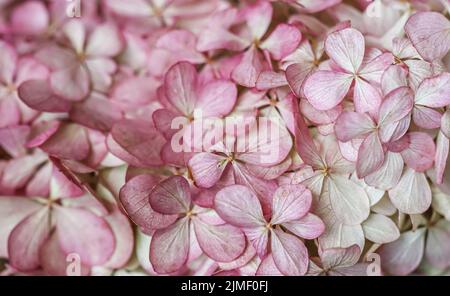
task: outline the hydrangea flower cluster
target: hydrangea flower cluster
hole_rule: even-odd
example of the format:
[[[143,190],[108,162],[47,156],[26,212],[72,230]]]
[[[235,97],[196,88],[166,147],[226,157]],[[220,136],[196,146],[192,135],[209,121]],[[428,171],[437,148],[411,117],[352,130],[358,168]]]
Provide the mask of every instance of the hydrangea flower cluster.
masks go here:
[[[450,56],[450,0],[239,0],[22,0],[0,0],[0,273],[4,275],[436,275],[450,274]]]

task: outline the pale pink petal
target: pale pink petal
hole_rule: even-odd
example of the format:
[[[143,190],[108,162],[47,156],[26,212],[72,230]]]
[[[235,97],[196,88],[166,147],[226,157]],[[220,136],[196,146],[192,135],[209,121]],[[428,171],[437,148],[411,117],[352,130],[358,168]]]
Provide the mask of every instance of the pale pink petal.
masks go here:
[[[256,88],[259,90],[267,90],[276,88],[281,87],[287,85],[286,75],[284,73],[280,73],[268,70],[269,71],[264,71],[260,74],[256,83]]]
[[[199,219],[193,220],[196,237],[200,246],[205,253],[212,259],[219,262],[231,262],[240,256],[244,252],[246,245],[245,235],[237,228],[230,225],[209,225]]]
[[[244,186],[240,185],[234,185],[225,188],[218,192],[215,199],[215,209],[221,218],[227,222],[235,226],[247,228],[253,228],[266,225],[266,223],[264,219],[260,203],[257,197],[251,190]]]
[[[383,215],[377,214],[371,214],[367,220],[363,222],[362,226],[366,238],[371,241],[379,244],[383,244],[387,243],[392,242],[398,239],[400,235],[399,229],[391,219]]]
[[[79,197],[84,194],[84,190],[78,185],[73,182],[62,172],[55,165],[53,168],[50,184],[50,192],[51,196],[60,197]]]
[[[27,57],[23,57],[18,61],[16,77],[15,78],[15,84],[19,86],[24,82],[28,80],[36,80],[47,79],[49,75],[49,69],[45,66],[33,58]]]
[[[62,29],[65,35],[69,41],[76,53],[82,53],[84,49],[86,38],[86,31],[84,23],[80,20],[74,19],[72,19],[65,24]]]
[[[406,136],[409,144],[407,148],[401,152],[401,154],[407,166],[413,169],[418,172],[423,172],[431,168],[433,164],[434,160],[436,147],[432,138],[428,134],[420,132],[411,132]]]
[[[61,122],[57,120],[54,120],[50,121],[44,121],[34,124],[30,134],[27,142],[26,145],[28,148],[32,148],[37,147],[41,145],[46,141],[54,134],[57,132],[61,124]]]
[[[0,71],[0,81],[7,84],[12,83],[16,69],[18,60],[18,57],[13,47],[6,43],[2,41],[0,43],[0,66],[1,64]]]
[[[114,12],[120,15],[130,17],[147,17],[151,16],[152,12],[149,3],[145,0],[131,0],[127,1],[117,0],[109,0],[104,3],[109,8]]]
[[[325,249],[320,255],[321,260],[324,268],[327,269],[333,269],[339,267],[349,267],[355,265],[358,261],[361,255],[361,250],[358,245],[353,245],[347,248],[337,248]]]
[[[90,80],[89,74],[84,66],[78,64],[74,64],[67,68],[52,73],[50,79],[50,84],[55,94],[68,100],[73,101],[79,101],[85,98],[89,94]]]
[[[253,5],[248,7],[244,12],[244,16],[247,22],[247,24],[252,33],[252,37],[256,39],[261,39],[264,35],[268,29],[272,19],[272,15],[273,11],[271,4],[267,1],[259,1]]]
[[[28,216],[34,212],[38,211],[41,207],[41,205],[27,198],[17,197],[12,197],[0,196],[0,223],[2,226],[0,229],[0,257],[7,258],[8,256],[8,239],[12,230],[17,225]]]
[[[418,105],[416,105],[413,110],[413,120],[416,125],[423,128],[428,129],[433,129],[438,128],[440,127],[442,114],[438,111],[434,110],[434,109]]]
[[[384,150],[382,146],[378,133],[372,131],[363,142],[360,147],[358,151],[358,155],[356,167],[356,171],[359,178],[363,178],[371,174],[377,170],[383,165],[384,161]]]
[[[403,171],[404,164],[403,159],[400,154],[387,151],[385,156],[383,165],[375,172],[365,177],[364,181],[369,185],[378,188],[385,190],[391,189],[398,184]]]
[[[0,145],[7,153],[15,158],[26,154],[26,149],[25,145],[28,138],[30,134],[30,127],[25,125],[19,126],[14,126],[2,128],[0,130]]]
[[[387,94],[381,106],[379,111],[379,115],[378,124],[381,126],[393,123],[399,121],[409,114],[413,107],[413,92],[409,88],[405,87],[400,87],[391,92]]]
[[[223,28],[215,26],[211,26],[202,31],[201,32],[198,41],[197,45],[197,49],[202,52],[218,49],[225,49],[233,51],[242,51],[248,46],[248,42],[245,40]]]
[[[133,253],[134,249],[134,234],[133,229],[129,221],[125,215],[121,213],[117,208],[113,212],[104,218],[110,226],[115,236],[116,246],[113,254],[107,263],[104,264],[105,267],[112,268],[122,268],[130,259]]]
[[[443,107],[450,104],[450,73],[445,72],[437,76],[430,78],[424,80],[420,85],[416,92],[415,102],[416,104],[433,108],[438,108]]]
[[[407,169],[401,178],[399,182],[393,189],[389,190],[389,196],[391,201],[399,211],[408,214],[420,214],[426,211],[430,207],[432,199],[431,190],[425,175],[426,174],[417,172],[411,169]]]
[[[44,208],[30,215],[19,223],[12,231],[9,237],[8,244],[9,263],[17,269],[23,271],[31,271],[36,269],[40,266],[39,253],[40,249],[44,244],[50,233],[51,228],[49,212],[47,208]]]
[[[354,92],[354,96],[353,100],[355,105],[355,110],[360,113],[364,113],[368,112],[372,115],[377,113],[382,100],[381,96],[381,92],[375,87],[371,84],[364,80],[360,78],[356,78],[355,83]]]
[[[434,12],[418,12],[409,19],[405,26],[405,30],[414,46],[422,57],[426,60],[431,62],[432,61],[443,58],[447,53],[450,48],[450,37],[448,33],[450,29],[450,23],[448,19],[440,13]]]
[[[46,7],[43,2],[35,1],[29,1],[17,6],[13,11],[11,15],[11,25],[14,31],[19,34],[31,34],[31,35],[44,33],[44,31],[48,28],[49,22],[49,15]]]
[[[55,211],[57,218],[56,227],[61,247],[66,254],[73,253],[79,254],[82,263],[89,265],[100,265],[107,262],[112,255],[116,246],[116,242],[111,228],[105,220],[97,216],[90,211],[79,208],[68,208],[56,207]]]
[[[384,73],[383,74],[381,80],[381,88],[383,92],[385,95],[396,89],[400,87],[408,86],[408,81],[407,79],[408,71],[402,67],[398,65],[393,65],[389,67],[388,67]]]
[[[308,77],[312,72],[315,68],[312,66],[304,65],[300,63],[296,63],[289,65],[286,69],[286,78],[292,91],[294,92],[297,97],[304,97],[303,92],[304,83]]]
[[[104,93],[108,92],[112,84],[113,80],[112,76],[117,69],[115,62],[111,59],[107,58],[93,58],[86,60],[85,65],[89,73],[89,76],[91,81],[91,85],[92,89]]]
[[[447,166],[447,162],[449,154],[450,148],[450,140],[441,132],[439,132],[439,133],[436,140],[436,152],[434,162],[435,162],[436,174],[436,183],[438,184],[442,184],[446,166]]]
[[[186,62],[180,62],[170,68],[165,77],[164,84],[166,97],[172,105],[185,115],[189,116],[193,113],[197,98],[195,91],[197,86],[197,75],[195,67],[191,64]]]
[[[307,272],[309,260],[308,256],[308,252],[303,242],[294,236],[283,232],[283,231],[276,229],[272,232],[271,245],[273,258],[276,266],[284,275],[297,276],[303,275]]]
[[[372,133],[376,126],[372,119],[368,115],[354,112],[343,112],[336,121],[335,126],[335,130],[336,136],[340,141],[347,142],[353,139],[358,138],[362,138],[366,137],[370,133]]]
[[[382,269],[392,275],[407,275],[414,271],[419,265],[423,257],[425,241],[426,229],[424,228],[420,228],[415,231],[409,231],[402,234],[399,239],[391,243],[385,245],[379,250],[379,254],[381,257],[381,261]]]
[[[448,221],[443,219],[438,222],[434,226],[429,228],[427,235],[425,251],[425,256],[432,265],[439,268],[447,268],[450,264],[450,257],[449,253],[450,243],[450,226]]]
[[[121,188],[119,196],[121,204],[131,220],[140,227],[147,233],[150,233],[152,230],[165,228],[174,223],[177,217],[173,215],[163,215],[156,212],[151,208],[149,201],[150,191],[159,183],[159,178],[151,175],[140,175],[130,180]]]
[[[230,113],[233,109],[236,102],[237,96],[237,89],[234,83],[229,81],[221,80],[217,80],[209,83],[202,87],[198,95],[198,99],[194,107],[201,109],[203,117],[221,117],[226,115]]]
[[[240,268],[246,265],[255,257],[256,253],[255,248],[249,243],[247,243],[245,251],[236,259],[230,262],[219,262],[219,267],[223,270],[231,270],[235,269]]]
[[[362,78],[370,83],[379,84],[383,75],[384,75],[386,69],[394,63],[394,56],[390,53],[384,53],[373,59],[367,63],[362,66],[359,73],[361,78]]]
[[[257,270],[256,275],[259,276],[280,276],[284,275],[280,272],[275,264],[272,254],[270,254],[263,260],[262,260]]]
[[[239,84],[246,87],[251,88],[255,87],[258,78],[261,72],[267,68],[261,55],[256,47],[252,46],[243,54],[240,62],[236,68],[232,72],[231,76],[234,81]]]
[[[301,33],[295,26],[286,24],[279,24],[274,30],[268,38],[261,44],[260,48],[267,50],[271,55],[273,59],[278,60],[282,59],[291,53],[296,49],[300,42],[302,37]]]
[[[204,152],[197,154],[190,159],[188,165],[194,179],[195,183],[199,186],[203,188],[210,188],[216,184],[222,176],[223,172],[227,166],[227,159],[224,157],[216,154]]]
[[[447,110],[444,114],[441,119],[441,130],[444,135],[448,138],[450,138],[450,110]]]
[[[360,68],[363,60],[365,49],[365,43],[363,35],[358,31],[352,28],[341,30],[333,33],[329,35],[325,42],[325,46],[328,56],[342,68],[347,72],[356,74]]]
[[[109,23],[105,23],[95,27],[94,31],[91,34],[87,42],[86,50],[86,54],[92,56],[99,56],[112,57],[120,53],[122,49],[123,45],[123,37],[118,30],[114,25]]]
[[[291,221],[283,224],[283,228],[284,227],[291,232],[296,235],[302,238],[307,239],[314,239],[319,237],[325,230],[325,226],[322,220],[317,216],[309,213],[301,219],[295,221]]]
[[[354,79],[350,74],[330,71],[317,71],[306,79],[304,86],[304,94],[313,107],[319,110],[329,110],[333,108],[341,102],[347,94]]]
[[[315,124],[320,125],[329,124],[335,122],[338,117],[342,111],[342,107],[338,105],[334,108],[326,111],[321,111],[314,108],[307,100],[303,99],[300,102],[300,108],[302,113],[307,119]]]
[[[174,272],[180,269],[186,262],[188,258],[189,248],[189,236],[190,232],[189,227],[189,218],[183,218],[167,228],[156,231],[153,236],[150,247],[150,260],[156,272],[163,274]]]
[[[312,203],[312,194],[305,186],[301,185],[281,185],[274,194],[273,201],[272,217],[271,222],[273,224],[281,224],[292,221],[297,220],[304,217],[309,211]]]
[[[54,94],[47,81],[43,80],[29,80],[23,83],[22,83],[18,90],[18,94],[21,100],[29,107],[36,110],[46,112],[66,112],[70,110],[71,104],[70,102],[63,99]]]
[[[156,185],[150,194],[149,199],[151,207],[157,212],[167,215],[177,214],[181,213],[185,213],[190,210],[191,202],[190,189],[189,184],[185,178],[180,176],[172,176],[166,180]]]
[[[326,181],[325,188],[327,188],[326,193],[329,194],[329,199],[331,203],[331,206],[336,215],[337,219],[348,225],[356,225],[366,220],[369,215],[370,209],[370,204],[368,196],[364,189],[354,182],[341,175],[334,174]]]
[[[288,171],[292,164],[292,160],[289,156],[286,160],[277,165],[269,167],[264,167],[256,165],[247,164],[246,166],[248,170],[249,170],[251,174],[258,178],[266,180],[273,180],[279,177],[283,174]]]

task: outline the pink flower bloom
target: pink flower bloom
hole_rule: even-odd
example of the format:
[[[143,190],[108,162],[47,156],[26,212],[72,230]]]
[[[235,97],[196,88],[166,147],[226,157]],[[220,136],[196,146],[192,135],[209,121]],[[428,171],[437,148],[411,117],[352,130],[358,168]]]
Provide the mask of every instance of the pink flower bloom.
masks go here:
[[[91,31],[87,29],[85,24],[80,21],[72,20],[64,25],[63,29],[64,35],[68,42],[68,48],[63,48],[53,44],[39,51],[37,55],[39,59],[51,68],[50,84],[55,94],[71,101],[82,101],[88,94],[91,89],[102,91],[106,91],[112,83],[111,76],[116,70],[116,64],[112,59],[121,52],[123,45],[122,36],[114,24],[108,23],[101,24]]]
[[[309,213],[312,201],[311,192],[302,185],[287,185],[279,187],[273,196],[272,215],[270,221],[264,218],[261,205],[255,194],[245,186],[236,185],[225,188],[218,192],[215,199],[215,209],[222,219],[235,226],[242,228],[253,245],[260,257],[264,258],[267,254],[269,244],[274,262],[278,269],[285,275],[303,275],[307,272],[308,262],[308,252],[303,243],[293,235],[282,231],[281,226],[287,229],[292,233],[302,238],[311,239],[317,238],[324,231],[324,225],[320,218]]]
[[[345,97],[354,82],[354,88],[353,99],[355,106],[355,110],[360,113],[368,112],[372,114],[376,114],[382,100],[378,85],[380,84],[381,75],[387,67],[393,63],[393,56],[389,53],[381,54],[375,57],[365,57],[365,43],[364,36],[355,29],[350,28],[338,31],[329,35],[325,43],[325,49],[334,64],[331,64],[331,70],[324,70],[318,71],[309,77],[306,82],[304,91],[306,97],[313,106],[320,110],[327,110],[331,109],[340,103]]]

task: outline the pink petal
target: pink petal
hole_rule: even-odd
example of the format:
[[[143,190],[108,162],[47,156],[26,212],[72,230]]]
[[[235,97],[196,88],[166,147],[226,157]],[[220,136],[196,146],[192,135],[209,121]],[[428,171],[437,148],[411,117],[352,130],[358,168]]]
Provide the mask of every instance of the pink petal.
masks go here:
[[[51,89],[47,81],[43,80],[30,80],[21,84],[18,90],[18,94],[21,100],[29,107],[36,110],[46,112],[66,112],[70,110],[71,104],[67,101],[55,95]]]
[[[391,92],[387,94],[380,108],[379,113],[379,117],[378,122],[381,126],[390,124],[399,121],[409,114],[413,107],[413,93],[409,88],[405,87],[400,87]]]
[[[2,65],[1,69],[0,70],[0,81],[4,82],[5,83],[12,83],[13,81],[14,75],[16,70],[18,59],[17,55],[13,47],[6,43],[2,41],[1,43],[0,41],[0,65]]]
[[[72,101],[81,101],[88,95],[89,91],[89,84],[90,80],[88,72],[84,66],[75,64],[66,68],[52,73],[50,79],[50,84],[55,94],[65,99]]]
[[[407,169],[401,178],[399,182],[393,189],[389,190],[389,196],[391,201],[400,212],[408,214],[420,214],[425,212],[430,207],[432,199],[431,190],[425,175],[426,174],[417,172],[411,169]]]
[[[342,111],[342,107],[338,105],[334,108],[330,110],[324,111],[320,111],[314,108],[308,101],[309,100],[302,99],[300,102],[300,108],[302,113],[307,119],[315,124],[320,125],[329,124],[335,122],[338,117],[341,113]]]
[[[180,269],[186,262],[188,258],[189,248],[189,232],[190,234],[189,225],[189,218],[183,218],[167,228],[156,231],[153,236],[150,247],[150,260],[156,272],[163,274],[174,272]]]
[[[450,264],[449,245],[450,247],[450,229],[449,222],[443,219],[438,222],[434,226],[429,228],[426,241],[425,255],[429,262],[434,266],[440,268],[447,268]]]
[[[161,165],[162,163],[160,152],[166,141],[162,135],[149,123],[141,120],[124,120],[115,124],[111,130],[111,134],[114,140],[127,152],[138,159],[143,164],[150,166]],[[152,149],[148,149],[148,147],[152,147]]]
[[[303,218],[309,211],[312,203],[312,194],[305,186],[301,185],[281,185],[277,190],[274,195],[273,202],[273,206],[271,224],[282,224]]]
[[[432,167],[435,155],[435,145],[433,139],[427,134],[419,132],[412,132],[407,135],[408,142],[409,144],[408,148],[402,151],[401,154],[407,166],[413,169],[418,172],[424,172]]]
[[[325,249],[320,255],[321,260],[324,268],[327,269],[333,269],[339,267],[349,267],[355,265],[358,261],[361,255],[361,250],[358,245],[353,245],[347,248],[337,248]]]
[[[143,0],[131,0],[127,1],[115,0],[110,0],[105,2],[105,5],[109,8],[114,12],[120,15],[130,17],[149,17],[152,12],[147,1]]]
[[[221,80],[217,80],[209,83],[202,87],[197,100],[195,107],[201,109],[203,117],[221,117],[226,115],[230,113],[233,109],[236,102],[237,96],[237,89],[234,83],[229,81]]]
[[[195,233],[200,246],[205,253],[212,259],[219,262],[231,262],[240,256],[244,252],[246,245],[245,235],[239,229],[229,225],[208,225],[199,219],[195,219],[194,222]]]
[[[2,226],[0,229],[0,257],[6,258],[10,256],[8,256],[8,239],[12,230],[17,225],[28,216],[37,211],[41,208],[41,205],[27,198],[17,197],[8,197],[2,196],[0,199],[0,223]]]
[[[106,23],[95,27],[94,31],[91,34],[87,43],[86,54],[92,56],[97,56],[112,57],[120,53],[122,49],[123,45],[123,36],[121,36],[119,30],[112,24]]]
[[[447,164],[448,157],[450,148],[450,140],[441,132],[440,131],[437,137],[436,144],[435,164],[436,172],[436,183],[438,184],[442,184],[443,182],[443,178]]]
[[[121,213],[117,208],[111,214],[105,217],[113,232],[115,237],[116,245],[115,251],[109,260],[104,266],[110,268],[120,268],[126,265],[133,253],[134,249],[134,234],[133,229],[129,221],[126,216]]]
[[[43,33],[48,28],[49,22],[49,15],[46,6],[42,2],[36,1],[29,1],[17,6],[13,11],[11,15],[11,25],[15,33],[22,34],[39,34]]]
[[[336,136],[340,141],[347,142],[353,139],[358,138],[364,138],[375,129],[375,124],[371,118],[368,115],[354,112],[343,112],[336,121],[335,126],[335,130]]]
[[[121,204],[132,221],[140,227],[146,232],[149,233],[153,230],[158,229],[163,229],[174,223],[177,217],[173,215],[163,215],[156,212],[151,208],[149,201],[150,193],[154,186],[158,184],[159,178],[149,175],[140,175],[130,180],[121,188],[119,197]]]
[[[354,96],[353,100],[355,105],[355,110],[360,113],[364,113],[368,112],[372,115],[377,113],[382,100],[381,96],[381,92],[375,87],[366,81],[360,78],[355,79]]]
[[[191,202],[190,189],[189,184],[185,178],[180,176],[172,176],[155,186],[150,195],[149,199],[151,207],[157,212],[167,215],[171,215],[188,212],[190,210]]]
[[[251,190],[244,186],[240,185],[233,185],[225,188],[218,192],[214,201],[216,211],[222,219],[231,224],[238,227],[251,228],[262,226],[266,224],[262,211],[260,203],[257,197]]]
[[[165,77],[164,84],[166,96],[169,102],[176,108],[185,115],[190,115],[193,113],[197,98],[195,91],[197,82],[197,75],[195,67],[191,64],[186,62],[180,62],[170,68]]]
[[[0,146],[10,155],[14,157],[18,157],[22,155],[26,154],[25,144],[30,133],[30,129],[29,126],[23,125],[22,126],[6,127],[0,129]]]
[[[325,45],[326,51],[328,55],[335,62],[343,69],[349,73],[357,73],[361,66],[363,60],[365,49],[365,43],[363,35],[358,31],[352,28],[348,28],[330,34],[326,40]]]
[[[388,67],[394,64],[394,56],[390,53],[385,53],[378,56],[362,66],[359,73],[361,78],[362,78],[370,83],[374,83],[375,85],[380,83],[383,75]]]
[[[413,119],[415,124],[420,127],[427,129],[432,129],[439,128],[440,126],[442,114],[434,109],[418,105],[416,105],[413,110]]]
[[[15,84],[19,86],[24,82],[28,80],[36,80],[47,79],[49,75],[49,71],[48,68],[33,58],[27,57],[23,57],[18,61],[16,77],[15,78]]]
[[[419,265],[422,260],[424,251],[426,228],[420,228],[415,231],[410,231],[403,233],[397,241],[384,245],[379,252],[381,259],[382,268],[390,274],[395,275],[407,275],[414,271]]]
[[[242,56],[241,62],[238,65],[233,71],[231,75],[232,79],[237,83],[241,85],[246,87],[251,88],[255,87],[259,74],[267,68],[261,55],[256,47],[252,45]]]
[[[291,221],[286,223],[283,223],[283,227],[286,227],[287,230],[300,237],[306,239],[314,239],[319,237],[323,233],[325,229],[325,225],[321,219],[317,216],[309,213],[307,215],[295,221]]]
[[[381,90],[382,88],[384,94],[387,94],[396,89],[400,87],[404,87],[408,85],[407,74],[408,76],[408,71],[399,65],[393,65],[389,67],[388,67],[384,73],[383,73],[381,81]]]
[[[363,142],[358,151],[358,155],[356,167],[356,171],[359,178],[363,178],[369,175],[379,169],[383,165],[384,159],[384,150],[378,134],[377,132],[371,132]]]
[[[62,250],[59,242],[59,238],[57,232],[53,232],[49,239],[44,244],[40,251],[40,262],[43,270],[47,273],[53,276],[67,276],[68,269],[70,269],[68,265],[72,262],[67,261],[68,256]],[[90,269],[88,266],[81,264],[81,275],[86,276],[90,274]]]
[[[426,60],[431,62],[432,61],[443,58],[447,53],[450,48],[450,38],[448,35],[448,31],[450,28],[450,23],[446,17],[439,13],[435,12],[419,12],[410,17],[405,26],[405,30],[414,46],[422,57]]]
[[[379,169],[373,173],[365,177],[364,181],[369,185],[378,188],[385,190],[391,189],[398,184],[403,171],[404,164],[403,159],[400,154],[388,151],[385,156],[383,165]]]
[[[278,60],[282,59],[294,51],[298,46],[301,40],[302,36],[301,32],[294,26],[282,23],[278,25],[267,39],[262,43],[260,47],[268,51],[271,55],[273,59]]]
[[[55,212],[57,216],[57,232],[60,239],[60,243],[61,247],[66,254],[73,253],[79,254],[82,263],[89,265],[100,265],[107,262],[112,255],[114,251],[116,244],[113,232],[107,222],[90,211],[79,208],[68,208],[56,207]]]
[[[347,94],[353,81],[353,76],[346,73],[327,71],[318,71],[309,76],[304,85],[304,94],[313,107],[319,110],[330,110],[339,104]]]
[[[260,264],[256,273],[256,275],[261,276],[280,276],[284,275],[280,272],[275,264],[272,254],[270,254],[263,259]]]
[[[207,28],[201,32],[198,41],[197,45],[197,49],[202,52],[218,49],[226,49],[232,51],[242,51],[248,46],[248,42],[245,40],[223,28],[215,26]]]
[[[109,131],[115,123],[122,119],[122,113],[118,106],[114,105],[111,101],[101,95],[93,93],[89,98],[82,102],[74,104],[69,114],[70,118],[75,122],[79,123],[85,126],[96,130],[103,131]]]
[[[308,267],[309,259],[307,250],[303,243],[299,239],[292,235],[285,233],[280,230],[276,229],[272,231],[271,247],[272,249],[272,255],[276,266],[284,275],[297,276],[306,274]]]
[[[81,160],[85,159],[88,155],[90,149],[89,144],[85,130],[81,127],[75,124],[68,124],[63,126],[44,143],[39,147],[43,150],[49,154],[61,158],[66,159]]]
[[[256,39],[261,39],[267,31],[271,22],[272,18],[273,9],[270,3],[266,1],[258,1],[253,5],[248,7],[244,12],[244,16],[247,22],[247,24],[252,34],[252,37]]]
[[[235,269],[240,268],[246,265],[255,257],[256,253],[255,249],[254,248],[251,244],[247,243],[245,251],[236,259],[230,262],[219,263],[220,268],[223,270],[231,270]]]
[[[416,92],[415,102],[416,104],[433,108],[438,108],[443,107],[450,104],[450,73],[443,73],[439,75],[431,78],[429,78],[424,80],[420,85]]]
[[[450,138],[450,110],[447,110],[444,114],[441,119],[441,130],[444,135],[448,138]]]
[[[8,252],[11,265],[17,269],[23,271],[31,271],[36,269],[40,266],[39,253],[41,247],[42,247],[49,235],[51,226],[49,218],[49,212],[47,208],[44,208],[30,215],[19,223],[12,231],[9,237],[8,244]]]
[[[286,77],[284,73],[279,73],[268,70],[269,71],[264,71],[260,74],[256,83],[256,88],[259,90],[267,90],[287,85],[287,82]]]
[[[203,188],[210,188],[218,182],[222,175],[228,163],[226,159],[222,156],[216,154],[210,153],[198,153],[189,160],[188,166],[193,176],[195,183],[199,186]]]
[[[62,30],[76,53],[80,53],[83,52],[86,38],[86,27],[84,23],[80,20],[76,19],[72,19],[65,23],[64,25],[62,29]]]
[[[73,182],[62,172],[54,165],[50,185],[50,192],[51,196],[64,197],[79,197],[85,193],[83,189],[77,184]]]
[[[311,66],[304,65],[300,63],[296,63],[289,65],[286,69],[286,78],[292,91],[294,92],[297,97],[304,97],[303,92],[304,83],[308,77],[313,71],[315,68]]]

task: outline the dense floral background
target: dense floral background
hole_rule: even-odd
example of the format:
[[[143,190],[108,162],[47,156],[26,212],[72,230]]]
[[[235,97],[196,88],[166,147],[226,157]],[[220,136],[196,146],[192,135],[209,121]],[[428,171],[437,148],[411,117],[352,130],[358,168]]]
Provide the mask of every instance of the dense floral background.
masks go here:
[[[0,0],[0,274],[5,275],[436,275],[450,274],[450,169],[448,165],[450,130],[450,0],[257,0],[40,0]],[[204,122],[224,123],[230,118],[243,118],[249,122],[247,128],[225,129],[221,138],[210,137],[214,129],[204,128]],[[271,125],[270,137],[261,137],[264,120]],[[198,126],[201,133],[191,137]]]

